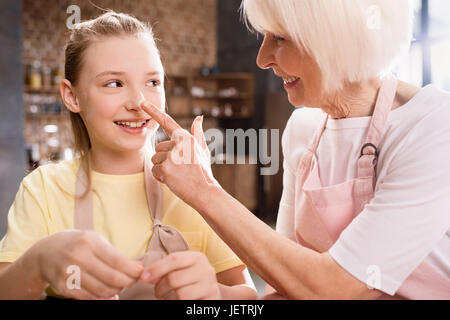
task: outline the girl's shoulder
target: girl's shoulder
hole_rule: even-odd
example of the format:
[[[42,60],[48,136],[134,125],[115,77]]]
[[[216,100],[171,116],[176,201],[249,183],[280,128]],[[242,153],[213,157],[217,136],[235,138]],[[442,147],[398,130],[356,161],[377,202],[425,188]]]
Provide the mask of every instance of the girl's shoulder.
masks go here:
[[[31,172],[23,179],[23,183],[29,186],[49,185],[53,185],[55,184],[59,186],[67,182],[72,183],[75,179],[77,170],[80,164],[80,159],[72,159],[70,160],[65,160],[53,163],[42,165],[37,168]]]

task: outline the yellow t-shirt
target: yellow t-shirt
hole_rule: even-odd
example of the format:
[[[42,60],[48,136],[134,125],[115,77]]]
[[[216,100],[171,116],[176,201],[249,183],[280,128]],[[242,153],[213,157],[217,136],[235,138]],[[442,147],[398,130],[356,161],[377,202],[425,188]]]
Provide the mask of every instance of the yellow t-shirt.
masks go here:
[[[76,159],[41,166],[24,178],[8,214],[8,227],[6,235],[0,242],[0,262],[13,262],[35,243],[42,238],[66,229],[74,229],[74,199],[76,175],[81,160]],[[138,257],[146,252],[152,234],[153,224],[148,207],[143,173],[127,175],[107,175],[92,171],[94,229],[103,236],[124,255],[130,258]],[[244,264],[216,234],[196,211],[173,194],[167,187],[163,184],[163,223],[175,227],[184,237],[192,251],[199,251],[205,254],[217,273]]]

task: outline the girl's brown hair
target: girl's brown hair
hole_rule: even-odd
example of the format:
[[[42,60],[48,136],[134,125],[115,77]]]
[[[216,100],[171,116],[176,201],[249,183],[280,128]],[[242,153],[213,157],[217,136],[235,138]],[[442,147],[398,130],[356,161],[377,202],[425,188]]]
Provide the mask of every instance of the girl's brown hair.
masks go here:
[[[140,37],[144,37],[153,43],[156,51],[157,50],[151,26],[142,22],[130,15],[112,11],[108,11],[94,19],[93,19],[76,24],[70,32],[70,36],[65,49],[65,77],[75,87],[78,82],[83,63],[83,54],[92,42],[103,39],[106,37],[120,37],[125,36]],[[87,129],[79,113],[70,112],[70,117],[74,138],[74,144],[75,154],[79,155],[81,159],[89,178],[88,186],[86,192],[90,189],[91,181],[90,175],[89,152],[91,144]]]

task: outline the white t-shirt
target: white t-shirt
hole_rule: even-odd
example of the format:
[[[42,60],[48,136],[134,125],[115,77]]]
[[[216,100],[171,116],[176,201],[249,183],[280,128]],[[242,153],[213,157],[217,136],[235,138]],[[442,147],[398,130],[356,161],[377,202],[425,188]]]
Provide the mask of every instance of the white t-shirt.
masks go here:
[[[373,269],[369,266],[376,266],[380,272],[380,290],[393,296],[404,281],[424,259],[445,276],[450,279],[450,94],[430,85],[421,89],[418,94],[404,105],[390,112],[379,148],[380,152],[376,171],[377,179],[374,197],[344,231],[329,251],[334,260],[355,277],[365,283]],[[329,118],[317,150],[320,177],[323,187],[341,183],[335,172],[345,172],[346,181],[357,177],[357,161],[366,136],[371,116],[354,118],[336,119]],[[294,205],[295,174],[301,152],[307,147],[324,115],[322,109],[301,108],[294,111],[287,124],[282,140],[284,159],[284,187],[277,220],[277,231],[295,241]]]

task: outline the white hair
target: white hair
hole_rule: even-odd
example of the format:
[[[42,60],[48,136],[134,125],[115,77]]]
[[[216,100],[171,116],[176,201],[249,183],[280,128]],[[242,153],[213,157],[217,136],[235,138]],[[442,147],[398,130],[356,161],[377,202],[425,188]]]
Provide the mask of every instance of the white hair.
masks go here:
[[[390,72],[400,56],[409,48],[412,36],[413,4],[408,0],[243,0],[241,7],[241,12],[248,28],[261,33],[269,32],[278,35],[289,36],[301,50],[305,50],[316,62],[320,68],[323,81],[322,85],[325,92],[330,92],[340,90],[345,82],[355,82],[383,76]]]

